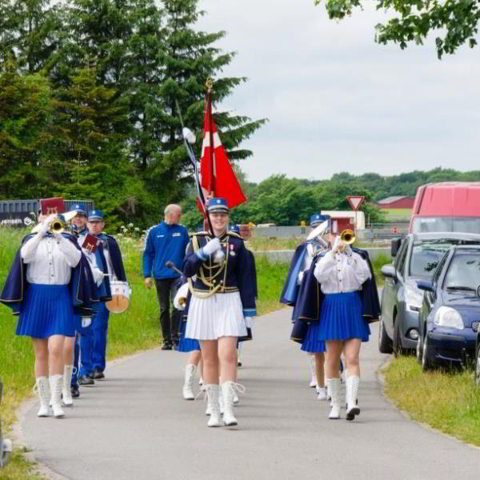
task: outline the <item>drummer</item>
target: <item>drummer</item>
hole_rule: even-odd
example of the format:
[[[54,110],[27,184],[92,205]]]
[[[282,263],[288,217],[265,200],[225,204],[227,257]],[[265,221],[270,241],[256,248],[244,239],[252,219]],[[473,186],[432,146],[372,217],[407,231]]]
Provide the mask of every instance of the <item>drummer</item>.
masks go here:
[[[110,282],[127,282],[126,276],[121,253],[118,243],[113,236],[104,233],[105,223],[103,213],[99,210],[93,210],[89,213],[87,226],[90,234],[95,236],[103,242],[103,251],[106,261]],[[109,312],[104,303],[99,303],[95,316],[92,320],[93,338],[92,358],[91,364],[94,370],[88,375],[95,380],[100,380],[105,378],[104,372],[106,365],[106,353]]]

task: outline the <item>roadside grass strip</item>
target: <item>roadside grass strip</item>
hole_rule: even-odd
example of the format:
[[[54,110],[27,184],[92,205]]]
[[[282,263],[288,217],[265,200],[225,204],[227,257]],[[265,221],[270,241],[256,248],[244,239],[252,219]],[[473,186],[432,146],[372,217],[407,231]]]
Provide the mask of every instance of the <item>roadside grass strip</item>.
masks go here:
[[[415,420],[473,445],[480,446],[480,388],[476,387],[473,380],[473,374],[471,370],[452,372],[438,371],[423,373],[419,364],[411,357],[400,357],[393,360],[383,371],[385,379],[385,393],[394,402],[397,407],[406,412]]]
[[[132,291],[132,295],[129,309],[123,314],[111,314],[109,321],[108,356],[109,360],[158,346],[161,342],[159,311],[155,289],[148,290],[144,288],[141,270],[142,240],[125,237],[119,240],[128,278]],[[4,397],[1,407],[0,415],[7,435],[15,420],[15,410],[23,400],[32,395],[32,390],[35,381],[33,369],[34,361],[33,351],[30,338],[15,336],[16,319],[7,307],[0,305],[0,375],[4,384]],[[258,258],[257,268],[259,295],[258,314],[261,315],[279,308],[278,298],[288,269],[288,264],[272,263],[264,258]],[[0,288],[2,288],[13,258],[19,246],[21,239],[26,232],[12,229],[0,229]],[[36,480],[41,478],[17,447],[10,462],[5,469],[0,470],[0,479],[5,480]]]

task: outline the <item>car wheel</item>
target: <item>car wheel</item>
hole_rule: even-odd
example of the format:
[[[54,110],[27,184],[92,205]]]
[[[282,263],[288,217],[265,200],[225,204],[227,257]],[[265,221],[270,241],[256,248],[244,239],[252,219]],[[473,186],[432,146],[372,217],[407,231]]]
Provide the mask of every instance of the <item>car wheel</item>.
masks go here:
[[[475,373],[475,382],[478,387],[480,387],[480,344],[479,347],[478,346],[476,354]]]
[[[393,352],[396,357],[400,356],[400,355],[404,354],[404,349],[401,342],[400,323],[398,312],[395,316],[394,322],[393,345]]]
[[[428,343],[428,336],[426,333],[425,335],[422,347],[422,359],[421,363],[422,369],[424,372],[432,370],[435,367],[429,357],[430,355],[430,347]]]
[[[388,336],[385,330],[384,325],[382,320],[380,318],[379,327],[379,344],[378,342],[380,354],[381,353],[385,354],[389,354],[393,353],[392,342],[392,341]]]

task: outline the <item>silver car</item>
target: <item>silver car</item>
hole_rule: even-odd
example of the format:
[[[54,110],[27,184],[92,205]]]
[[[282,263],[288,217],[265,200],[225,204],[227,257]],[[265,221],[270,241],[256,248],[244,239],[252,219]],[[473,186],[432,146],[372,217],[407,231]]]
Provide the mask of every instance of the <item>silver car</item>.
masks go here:
[[[417,286],[417,280],[430,280],[439,261],[451,245],[474,244],[480,244],[480,234],[447,233],[426,233],[410,234],[403,238],[392,241],[392,255],[394,259],[393,263],[382,267],[381,271],[385,279],[381,302],[381,318],[379,332],[379,349],[381,353],[393,353],[397,355],[404,353],[412,353],[416,350],[416,346],[419,335],[419,322],[418,315],[422,303],[423,293]]]

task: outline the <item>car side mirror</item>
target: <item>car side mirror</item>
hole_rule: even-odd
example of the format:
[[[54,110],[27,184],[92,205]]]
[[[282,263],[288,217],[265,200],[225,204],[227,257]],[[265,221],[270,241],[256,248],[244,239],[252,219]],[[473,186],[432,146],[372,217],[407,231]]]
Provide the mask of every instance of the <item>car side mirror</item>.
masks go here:
[[[389,278],[395,279],[397,278],[396,271],[395,267],[391,264],[388,264],[381,267],[381,273],[382,273],[384,277]]]
[[[433,282],[429,280],[418,280],[417,283],[418,288],[421,290],[430,292],[434,292]]]
[[[395,258],[401,246],[402,240],[402,238],[396,238],[392,240],[391,245],[391,255],[394,259]]]

